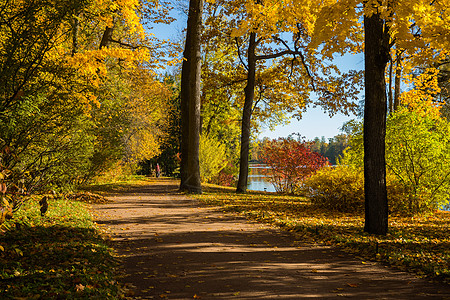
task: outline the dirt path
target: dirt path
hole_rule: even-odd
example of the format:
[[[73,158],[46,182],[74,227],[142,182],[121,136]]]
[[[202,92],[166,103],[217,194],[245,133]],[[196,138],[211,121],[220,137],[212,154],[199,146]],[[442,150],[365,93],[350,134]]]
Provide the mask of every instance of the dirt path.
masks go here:
[[[366,299],[450,299],[450,286],[441,284],[433,284],[405,273],[393,270],[372,262],[364,262],[332,247],[307,245],[297,242],[290,234],[228,214],[223,214],[218,209],[200,206],[197,201],[176,193],[177,185],[175,181],[159,180],[154,184],[109,197],[115,202],[95,206],[98,223],[109,231],[115,248],[123,261],[123,267],[127,276],[123,278],[123,283],[131,287],[130,299],[290,299],[313,298],[320,299],[343,298]]]

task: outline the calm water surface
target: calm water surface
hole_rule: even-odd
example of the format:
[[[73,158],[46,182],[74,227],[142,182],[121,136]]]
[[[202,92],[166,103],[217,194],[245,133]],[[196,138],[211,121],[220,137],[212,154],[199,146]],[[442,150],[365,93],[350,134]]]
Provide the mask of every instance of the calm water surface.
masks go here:
[[[257,164],[250,164],[249,167],[249,172],[247,190],[259,191],[276,192],[274,187],[268,180],[266,176],[261,171],[267,168],[265,165]]]

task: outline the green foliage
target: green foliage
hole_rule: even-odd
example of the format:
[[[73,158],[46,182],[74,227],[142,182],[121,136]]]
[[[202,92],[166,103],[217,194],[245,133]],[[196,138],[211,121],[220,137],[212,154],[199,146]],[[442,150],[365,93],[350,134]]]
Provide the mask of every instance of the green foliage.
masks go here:
[[[387,124],[386,147],[386,160],[388,176],[392,189],[396,191],[403,191],[403,197],[399,197],[397,192],[390,197],[388,189],[389,205],[392,212],[401,212],[411,214],[432,212],[448,203],[449,196],[448,191],[450,187],[450,126],[448,121],[430,113],[425,113],[422,107],[411,108],[403,107],[388,118]],[[355,130],[350,142],[350,148],[344,152],[343,160],[339,161],[341,165],[350,165],[362,168],[363,164],[363,147],[362,124],[353,126]]]
[[[68,187],[79,182],[90,167],[90,157],[93,152],[92,135],[87,132],[92,124],[87,116],[82,113],[79,107],[73,102],[65,103],[55,94],[45,95],[39,94],[37,95],[24,97],[23,102],[12,111],[5,112],[6,122],[0,122],[0,129],[2,139],[0,147],[8,147],[13,154],[4,159],[3,163],[11,172],[11,179],[16,182],[21,179],[25,180],[27,191],[31,193],[37,190],[49,189],[57,187]]]
[[[172,96],[168,98],[168,106],[166,118],[168,124],[161,129],[166,137],[162,142],[160,147],[161,153],[150,162],[153,166],[157,163],[160,164],[165,176],[176,177],[179,173],[179,165],[180,163],[178,154],[180,153],[180,120],[181,114],[180,94],[180,89],[179,82],[175,76],[166,75],[165,82],[172,92]]]
[[[343,151],[348,147],[348,136],[345,134],[339,134],[332,138],[329,137],[328,144],[323,136],[320,140],[317,136],[313,141],[311,149],[314,151],[319,153],[325,157],[327,157],[331,165],[336,165],[339,158],[343,155]]]
[[[208,182],[219,175],[219,172],[227,165],[226,156],[226,150],[225,146],[218,141],[208,137],[209,136],[202,135],[200,139],[200,151],[199,155],[200,165],[200,170],[201,178],[203,182]]]
[[[420,213],[433,211],[448,203],[450,184],[450,124],[446,120],[403,108],[391,116],[388,121],[386,145],[387,161],[387,169],[397,177],[399,182],[407,192],[408,196],[402,203],[403,210],[413,213]]]

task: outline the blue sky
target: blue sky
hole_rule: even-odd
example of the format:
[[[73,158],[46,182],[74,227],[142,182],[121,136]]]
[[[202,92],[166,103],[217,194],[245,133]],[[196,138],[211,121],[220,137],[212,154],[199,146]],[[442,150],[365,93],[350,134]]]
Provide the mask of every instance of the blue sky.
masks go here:
[[[310,107],[302,116],[302,120],[298,120],[295,118],[291,119],[289,124],[281,125],[278,126],[272,131],[268,129],[262,131],[259,137],[268,137],[270,138],[285,137],[293,133],[299,133],[308,140],[312,140],[316,137],[320,138],[323,136],[327,139],[341,133],[340,129],[345,122],[346,122],[357,117],[353,114],[348,116],[341,114],[336,114],[332,117],[320,107]],[[362,70],[364,66],[363,54],[351,55],[339,56],[335,58],[334,62],[339,66],[340,70],[345,72],[352,69],[355,70]]]
[[[317,137],[321,138],[323,136],[327,139],[341,133],[339,129],[344,123],[357,117],[353,115],[347,116],[341,114],[337,114],[331,117],[319,107],[314,108],[310,107],[303,115],[301,120],[297,120],[296,118],[292,118],[288,124],[281,124],[272,131],[266,127],[259,133],[259,138],[268,137],[270,138],[285,137],[293,133],[298,133],[306,137],[307,140],[311,140]],[[176,21],[169,25],[163,24],[159,24],[149,31],[159,38],[173,40],[177,40],[181,37],[181,32],[186,25],[186,15],[175,11],[171,13],[172,17],[176,18]],[[364,66],[363,55],[358,55],[354,56],[350,55],[336,58],[335,63],[344,71],[351,69],[361,70]]]

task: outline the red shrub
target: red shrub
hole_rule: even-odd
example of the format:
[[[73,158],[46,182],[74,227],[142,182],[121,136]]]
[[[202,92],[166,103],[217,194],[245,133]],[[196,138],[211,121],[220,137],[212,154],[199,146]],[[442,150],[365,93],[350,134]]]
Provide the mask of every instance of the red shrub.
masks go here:
[[[328,164],[328,159],[317,153],[310,150],[311,143],[303,141],[298,141],[291,138],[279,138],[278,140],[274,140],[267,142],[263,145],[261,159],[269,168],[266,171],[270,181],[274,185],[277,192],[293,193],[302,180],[312,174],[317,170]]]

